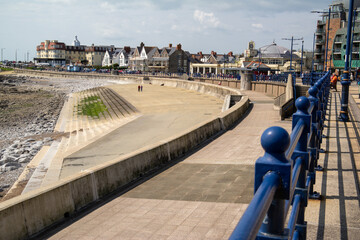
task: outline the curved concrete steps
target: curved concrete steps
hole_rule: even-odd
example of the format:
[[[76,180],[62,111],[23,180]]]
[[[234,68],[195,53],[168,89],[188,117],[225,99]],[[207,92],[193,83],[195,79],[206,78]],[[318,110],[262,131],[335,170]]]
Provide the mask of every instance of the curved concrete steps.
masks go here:
[[[120,126],[129,122],[135,119],[140,115],[137,109],[112,90],[105,87],[99,87],[76,93],[70,94],[62,110],[55,128],[56,131],[61,131],[69,133],[68,137],[62,137],[61,141],[56,141],[51,148],[46,151],[40,158],[38,168],[30,179],[27,186],[25,186],[23,193],[40,187],[45,186],[58,180],[60,173],[64,157],[74,152],[104,136]],[[100,102],[108,109],[99,114],[99,117],[95,116],[86,116],[79,108],[85,103],[84,99],[93,99]]]

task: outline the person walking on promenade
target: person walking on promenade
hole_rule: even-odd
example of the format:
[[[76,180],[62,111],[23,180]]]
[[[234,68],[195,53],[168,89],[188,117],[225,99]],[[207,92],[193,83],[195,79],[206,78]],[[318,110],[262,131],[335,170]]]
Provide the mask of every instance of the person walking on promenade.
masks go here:
[[[143,90],[143,86],[141,84],[140,89],[141,93]]]
[[[335,73],[331,78],[331,82],[329,83],[331,83],[331,87],[335,89],[336,93],[337,91],[337,85],[338,77]]]
[[[140,85],[138,85],[138,92],[140,92]]]

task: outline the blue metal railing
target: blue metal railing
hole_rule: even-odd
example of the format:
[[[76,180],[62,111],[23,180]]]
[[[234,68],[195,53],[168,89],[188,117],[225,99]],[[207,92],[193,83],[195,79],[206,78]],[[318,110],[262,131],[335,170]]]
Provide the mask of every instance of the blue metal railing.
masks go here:
[[[326,72],[312,72],[310,73],[304,73],[302,77],[302,81],[303,85],[309,85],[313,86],[315,82],[316,82],[326,74]]]
[[[264,75],[253,75],[253,80],[256,81],[266,81],[281,82],[286,83],[288,79],[288,75],[290,74],[294,75],[292,76],[293,78],[291,79],[296,79],[296,74],[292,72],[285,72],[280,74]]]
[[[292,117],[292,133],[289,135],[286,130],[280,127],[271,127],[264,131],[261,137],[261,144],[265,151],[264,156],[257,159],[255,166],[255,179],[254,196],[231,236],[229,239],[306,239],[306,231],[307,227],[305,219],[305,209],[308,203],[308,199],[318,195],[312,190],[315,183],[315,168],[319,154],[326,110],[329,95],[330,83],[330,72],[328,72],[316,81],[312,87],[308,90],[309,98],[303,96],[298,98],[295,103],[297,110]],[[291,205],[291,210],[287,225],[285,228],[285,222]]]

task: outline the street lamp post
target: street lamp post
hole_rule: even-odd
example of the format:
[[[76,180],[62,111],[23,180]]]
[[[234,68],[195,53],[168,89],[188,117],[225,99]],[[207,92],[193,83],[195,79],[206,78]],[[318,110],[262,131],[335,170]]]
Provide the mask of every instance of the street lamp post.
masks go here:
[[[3,50],[5,50],[5,48],[1,48],[1,60],[3,63]]]
[[[356,7],[353,12],[353,19],[352,30],[351,43],[353,43],[354,33],[355,24],[356,12]],[[353,44],[351,44],[350,53],[349,68],[351,72],[352,70],[352,52]]]
[[[312,60],[311,73],[313,73],[314,69],[314,53],[315,49],[314,51],[315,45],[315,32],[314,34],[313,41],[313,45]]]
[[[353,9],[354,1],[350,0],[349,5],[349,11],[347,32],[346,51],[345,59],[345,63],[342,81],[341,82],[342,88],[341,107],[339,119],[342,121],[349,121],[348,110],[349,84],[350,86],[349,73],[349,57],[351,45],[352,20]]]
[[[326,41],[325,56],[324,69],[323,67],[324,71],[327,71],[327,64],[328,54],[328,50],[329,34],[330,26],[331,12],[331,8],[329,8],[328,22],[327,33]]]
[[[302,44],[301,55],[301,63],[300,76],[302,76],[303,64],[303,52],[304,40],[302,40]]]
[[[294,39],[293,35],[290,40],[290,38],[282,38],[282,40],[289,40],[291,41],[291,45],[290,60],[290,72],[292,69],[292,59],[293,45],[293,41],[299,40],[303,40],[303,38],[300,38]]]

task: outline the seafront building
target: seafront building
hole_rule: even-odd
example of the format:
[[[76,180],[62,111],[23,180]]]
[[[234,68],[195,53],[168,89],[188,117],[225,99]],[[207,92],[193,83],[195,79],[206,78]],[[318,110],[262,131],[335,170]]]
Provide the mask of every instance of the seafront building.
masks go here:
[[[301,51],[291,53],[291,50],[279,45],[274,42],[270,44],[255,49],[255,42],[251,40],[248,44],[248,48],[244,52],[244,56],[239,59],[239,64],[241,68],[256,69],[256,64],[262,68],[262,73],[267,72],[264,70],[268,69],[268,73],[273,72],[271,73],[285,72],[290,71],[290,60],[292,60],[292,69],[296,72],[301,72]],[[306,54],[303,54],[303,66],[302,70],[305,71],[309,70],[310,64],[306,64],[308,61]]]
[[[66,61],[66,46],[63,42],[59,42],[56,40],[45,40],[44,42],[40,42],[42,43],[36,47],[37,55],[37,56],[34,60],[35,64],[50,64],[51,66],[64,65]]]
[[[286,72],[291,70],[290,69],[290,59],[292,60],[292,64],[291,62],[292,67],[291,68],[295,70],[295,72],[300,72],[301,64],[301,59],[298,55],[293,53],[291,57],[291,51],[288,49],[284,47],[277,45],[274,41],[273,43],[260,47],[257,54],[253,59],[253,60],[258,61],[268,66],[274,71]]]
[[[236,57],[234,56],[233,52],[229,52],[228,54],[219,54],[212,50],[210,54],[204,54],[201,52],[196,53],[198,54],[193,54],[192,57],[195,61],[191,62],[190,67],[190,72],[191,74],[195,73],[206,74],[226,74],[226,70],[230,70],[239,67],[236,61]]]
[[[346,46],[346,39],[348,16],[348,12],[349,0],[340,0],[338,1],[333,1],[328,10],[324,10],[321,16],[321,20],[317,21],[314,56],[314,71],[321,71],[327,68],[343,69],[344,65]],[[352,52],[352,62],[351,64],[352,68],[359,68],[360,66],[359,50],[360,38],[360,10],[354,10],[358,13],[355,16],[355,21]],[[354,0],[354,9],[355,9],[360,7],[360,0]],[[330,17],[329,14],[329,9],[330,11]]]
[[[189,72],[190,54],[182,49],[181,43],[174,47],[170,43],[168,47],[159,48],[155,46],[146,46],[142,41],[140,46],[136,47],[133,54],[129,58],[129,69],[135,71],[155,72],[172,73],[185,73]]]
[[[37,56],[34,60],[35,64],[45,64],[53,66],[61,66],[67,64],[80,64],[94,66],[101,66],[106,50],[113,51],[116,49],[114,45],[106,46],[95,46],[93,43],[91,46],[81,45],[76,35],[75,37],[74,44],[71,46],[57,40],[46,40],[36,47]]]
[[[117,64],[122,68],[127,68],[129,64],[129,60],[130,56],[132,56],[135,50],[135,48],[131,48],[130,46],[125,46],[124,48],[116,49],[112,54],[112,59],[108,59],[106,58],[110,58],[110,53],[107,55],[106,53],[103,60],[103,66],[110,66],[110,62],[113,66],[113,64]]]

